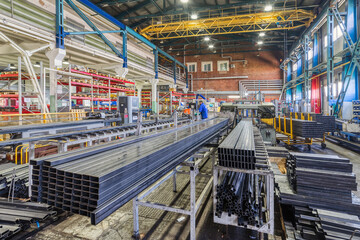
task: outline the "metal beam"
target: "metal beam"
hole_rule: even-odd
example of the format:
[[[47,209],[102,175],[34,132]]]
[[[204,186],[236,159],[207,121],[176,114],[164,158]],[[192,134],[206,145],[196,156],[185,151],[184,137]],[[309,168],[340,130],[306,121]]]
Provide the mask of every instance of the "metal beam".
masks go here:
[[[64,37],[65,39],[64,30],[64,24],[63,5],[63,0],[56,0],[56,48],[59,48],[64,49]]]
[[[106,38],[103,34],[87,17],[71,0],[65,0],[70,7],[89,25],[93,30],[97,32],[99,37],[107,44],[118,57],[123,58],[123,56],[117,48]]]
[[[127,3],[136,2],[140,0],[103,0],[100,2],[96,3],[96,5],[103,7],[111,6],[119,4]]]
[[[115,18],[119,20],[135,11],[136,11],[144,7],[152,2],[152,0],[146,0],[137,4],[133,7],[130,8],[115,16]]]
[[[273,11],[275,12],[264,13],[244,14],[211,18],[205,18],[197,20],[171,22],[167,22],[163,19],[162,23],[151,25],[141,30],[140,33],[150,39],[165,39],[182,38],[200,36],[218,35],[238,33],[259,32],[279,30],[290,29],[294,29],[305,26],[314,18],[314,14],[312,12],[303,10],[295,9],[297,10]]]

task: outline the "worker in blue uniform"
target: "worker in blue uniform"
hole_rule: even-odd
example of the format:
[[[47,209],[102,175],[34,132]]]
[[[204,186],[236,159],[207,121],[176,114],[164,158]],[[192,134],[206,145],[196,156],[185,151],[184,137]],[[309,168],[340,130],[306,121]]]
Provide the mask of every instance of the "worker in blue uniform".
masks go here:
[[[207,119],[208,117],[208,108],[207,110],[205,103],[204,105],[203,101],[200,101],[200,104],[199,111],[201,115],[202,120],[203,119]]]

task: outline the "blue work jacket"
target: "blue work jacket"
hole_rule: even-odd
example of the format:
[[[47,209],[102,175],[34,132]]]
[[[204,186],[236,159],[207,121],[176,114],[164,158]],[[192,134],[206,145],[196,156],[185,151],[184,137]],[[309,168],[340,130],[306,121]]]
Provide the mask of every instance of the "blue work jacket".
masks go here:
[[[203,103],[202,103],[199,108],[199,111],[201,115],[202,119],[207,119],[208,117],[208,109],[207,109],[205,104]]]

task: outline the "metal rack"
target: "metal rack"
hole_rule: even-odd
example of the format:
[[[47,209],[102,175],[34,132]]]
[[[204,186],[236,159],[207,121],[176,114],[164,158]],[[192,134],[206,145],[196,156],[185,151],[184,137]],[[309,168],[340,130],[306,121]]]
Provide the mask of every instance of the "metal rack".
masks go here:
[[[262,176],[264,180],[265,191],[263,193],[265,197],[266,201],[264,201],[265,206],[262,210],[265,215],[266,219],[264,223],[259,226],[254,226],[248,225],[247,228],[253,230],[255,230],[261,233],[274,234],[274,174],[272,170],[265,170],[257,169],[253,170],[232,168],[227,167],[223,167],[216,164],[213,168],[213,209],[216,209],[217,200],[215,196],[217,192],[216,186],[218,186],[220,177],[224,174],[229,171],[243,173],[254,174],[257,180]],[[225,213],[222,213],[221,217],[216,216],[216,212],[214,210],[213,217],[215,223],[240,227],[238,224],[238,217],[234,215],[229,216]]]
[[[213,176],[200,172],[200,168],[211,158],[214,163],[216,148],[212,147],[213,148],[202,149],[187,159],[177,167],[171,172],[166,175],[153,185],[147,190],[136,197],[133,201],[134,235],[137,239],[140,235],[139,230],[139,206],[148,207],[166,211],[178,213],[190,216],[190,240],[196,240],[196,215],[203,201],[210,190],[213,179]],[[176,179],[176,174],[184,174],[189,175],[190,179],[190,209],[184,209],[176,207],[168,206],[163,204],[151,202],[144,200],[144,199],[166,181],[172,177],[173,177],[173,191],[176,192],[177,190]],[[196,198],[195,189],[197,176],[202,177],[206,177],[209,179],[206,184],[204,188],[197,199]],[[188,167],[189,171],[180,170],[183,167]]]

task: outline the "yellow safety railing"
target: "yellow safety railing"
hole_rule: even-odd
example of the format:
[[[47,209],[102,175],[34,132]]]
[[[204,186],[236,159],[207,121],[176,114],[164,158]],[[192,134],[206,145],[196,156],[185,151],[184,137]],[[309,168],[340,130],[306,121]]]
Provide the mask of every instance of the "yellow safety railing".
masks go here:
[[[44,124],[58,122],[76,121],[83,120],[86,116],[86,114],[84,110],[77,110],[77,109],[70,112],[48,113],[39,113],[17,114],[6,114],[0,115],[0,127],[11,126],[25,125],[34,124]]]

